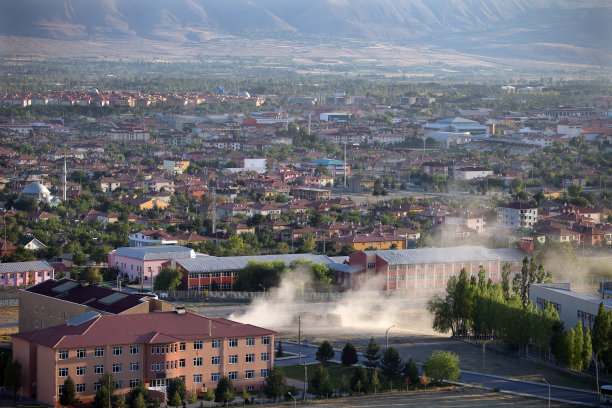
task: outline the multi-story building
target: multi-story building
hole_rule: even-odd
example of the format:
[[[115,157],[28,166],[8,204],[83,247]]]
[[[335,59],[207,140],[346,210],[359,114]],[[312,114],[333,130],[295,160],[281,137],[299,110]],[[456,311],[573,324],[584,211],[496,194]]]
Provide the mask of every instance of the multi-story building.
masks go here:
[[[374,249],[378,250],[391,249],[407,249],[409,238],[392,234],[376,233],[378,234],[357,234],[334,238],[331,239],[334,249],[339,250],[346,244],[352,244],[355,250],[367,250]]]
[[[503,267],[505,263],[509,263],[511,274],[520,272],[523,260],[527,254],[522,249],[490,249],[480,246],[466,246],[462,247],[429,248],[397,250],[360,251],[349,255],[350,270],[343,270],[334,267],[334,283],[341,289],[351,289],[368,288],[372,290],[384,290],[388,292],[402,291],[422,295],[430,295],[444,292],[449,278],[453,276],[458,276],[462,268],[466,268],[469,277],[477,275],[481,265],[485,270],[485,278],[495,282],[500,281]]]
[[[141,247],[159,245],[177,245],[177,240],[162,230],[144,230],[131,234],[129,237],[129,247]]]
[[[446,215],[444,223],[449,225],[456,226],[463,226],[474,230],[479,234],[484,232],[484,228],[485,224],[483,215],[471,213],[468,211],[466,212],[459,212],[452,214]]]
[[[153,281],[162,268],[162,264],[172,259],[196,258],[196,254],[194,250],[188,247],[169,245],[161,246],[129,247],[118,248],[110,252],[108,256],[108,263],[109,267],[117,267],[121,276],[126,276],[133,281],[137,279],[144,285],[153,287]]]
[[[172,174],[183,174],[184,170],[185,172],[189,166],[190,162],[188,160],[176,159],[164,159],[163,164],[163,169],[168,172]]]
[[[0,263],[0,286],[21,286],[32,285],[54,278],[54,268],[45,261],[29,261],[27,262],[14,262]]]
[[[515,202],[497,207],[497,213],[498,223],[506,228],[517,229],[530,229],[538,221],[538,207],[519,202]]]
[[[75,381],[78,398],[85,403],[91,401],[100,385],[99,380],[104,373],[111,373],[117,382],[117,393],[125,393],[142,382],[151,390],[164,392],[170,379],[179,377],[184,380],[187,389],[200,392],[210,387],[214,388],[221,377],[229,376],[237,389],[257,390],[262,388],[274,358],[274,332],[269,330],[224,319],[212,319],[178,308],[172,312],[126,315],[101,315],[91,312],[69,321],[64,325],[17,334],[13,338],[13,357],[22,364],[23,397],[33,398],[46,405],[57,406],[64,382],[69,375]]]
[[[329,200],[331,197],[331,191],[326,189],[311,188],[301,187],[291,188],[291,195],[294,199],[299,200],[317,201],[324,200]]]
[[[122,293],[109,288],[93,285],[64,278],[60,280],[50,279],[20,291],[19,298],[19,332],[41,329],[64,324],[69,320],[91,311],[103,314],[128,314],[147,313],[155,311],[172,311],[173,305],[142,293]]]

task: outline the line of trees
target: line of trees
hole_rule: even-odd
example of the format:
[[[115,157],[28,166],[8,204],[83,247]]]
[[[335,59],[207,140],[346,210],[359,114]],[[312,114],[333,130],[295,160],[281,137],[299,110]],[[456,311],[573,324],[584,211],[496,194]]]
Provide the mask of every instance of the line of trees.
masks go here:
[[[312,278],[311,283],[314,290],[324,290],[329,288],[332,282],[332,275],[330,270],[324,265],[303,259],[294,260],[287,268],[283,260],[272,261],[250,261],[244,269],[237,271],[238,278],[234,288],[237,291],[261,291],[265,288],[278,287],[284,274],[290,271],[302,270],[311,274]]]
[[[482,266],[477,277],[473,275],[469,280],[466,271],[462,270],[459,276],[448,280],[445,298],[437,296],[429,300],[428,309],[434,316],[433,327],[436,331],[443,333],[451,331],[453,336],[464,336],[473,335],[498,340],[510,350],[528,354],[530,346],[541,357],[545,355],[575,370],[584,371],[589,367],[594,344],[600,351],[612,342],[612,311],[609,316],[603,307],[595,327],[597,331],[592,341],[589,328],[585,330],[580,322],[567,332],[555,308],[548,301],[542,311],[529,302],[529,288],[532,283],[540,283],[551,279],[550,273],[545,271],[543,265],[534,260],[525,259],[521,273],[515,275],[511,286],[509,278],[509,265],[504,266],[502,274],[502,282],[498,284],[485,280],[485,272]],[[602,353],[602,358],[607,358],[608,367],[612,353],[606,354]]]

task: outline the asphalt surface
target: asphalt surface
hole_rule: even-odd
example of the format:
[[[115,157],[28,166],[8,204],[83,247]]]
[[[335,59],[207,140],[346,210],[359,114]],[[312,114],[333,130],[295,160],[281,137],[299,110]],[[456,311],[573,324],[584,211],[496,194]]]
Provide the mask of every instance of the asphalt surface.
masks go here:
[[[482,373],[463,371],[458,382],[471,385],[482,386],[484,380],[484,386],[488,388],[493,388],[497,387],[500,391],[505,391],[518,394],[535,397],[547,400],[549,396],[549,386],[545,383],[541,383],[517,380],[489,374],[483,376]],[[317,346],[311,345],[304,345],[300,348],[297,344],[283,341],[283,351],[287,353],[293,353],[297,355],[293,357],[286,357],[275,360],[275,364],[281,366],[289,366],[297,364],[318,364],[316,357]],[[577,389],[555,386],[550,386],[550,399],[553,401],[558,401],[582,404],[598,405],[597,393]],[[341,350],[335,349],[336,353],[334,357],[331,361],[340,363]],[[301,358],[297,353],[301,350]],[[360,359],[364,357],[359,352],[359,354]]]

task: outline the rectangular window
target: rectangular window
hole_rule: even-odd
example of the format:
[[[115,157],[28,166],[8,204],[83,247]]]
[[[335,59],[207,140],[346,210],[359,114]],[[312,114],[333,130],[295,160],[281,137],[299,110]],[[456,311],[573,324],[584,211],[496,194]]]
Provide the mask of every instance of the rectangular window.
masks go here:
[[[201,383],[202,381],[202,374],[194,374],[193,377],[193,382],[196,383]]]
[[[230,355],[229,358],[229,363],[232,364],[237,364],[238,360],[238,356],[236,355]]]
[[[248,354],[245,356],[245,360],[247,363],[251,363],[255,361],[255,354]]]
[[[221,346],[221,340],[216,339],[218,340],[213,340],[212,343],[212,348],[215,349],[220,348]]]
[[[94,374],[99,375],[103,374],[104,372],[104,366],[102,365],[95,365],[94,368]]]
[[[261,353],[261,361],[269,361],[270,359],[270,353]]]
[[[133,362],[131,363],[130,364],[130,371],[134,372],[135,371],[139,371],[139,362]]]
[[[202,341],[195,341],[194,344],[194,350],[201,350],[202,348]]]
[[[112,372],[115,373],[121,373],[122,371],[122,364],[113,364],[112,368]]]
[[[237,371],[231,371],[233,372],[229,372],[229,378],[232,380],[236,380],[238,379],[238,375]]]
[[[130,354],[133,355],[138,355],[139,353],[139,346],[137,345],[134,345],[130,346]]]
[[[101,389],[101,384],[97,382],[95,383],[94,384],[94,391],[96,392]]]
[[[214,365],[220,365],[220,357],[218,356],[213,356],[211,359],[211,364]]]
[[[116,389],[121,389],[122,387],[122,380],[118,380],[116,383]]]
[[[76,384],[76,392],[78,393],[82,393],[86,392],[86,384],[84,383],[78,383],[80,384]]]
[[[202,366],[202,358],[200,357],[198,357],[193,359],[194,366]]]
[[[182,351],[186,350],[186,343],[183,342],[179,344],[179,350]]]
[[[81,349],[77,350],[77,358],[83,359],[81,358],[86,358],[86,349]]]
[[[80,366],[76,368],[76,372],[77,376],[82,376],[86,375],[86,367],[84,366]]]
[[[94,357],[104,357],[104,348],[95,348],[94,351]]]
[[[270,337],[268,336],[265,336],[261,337],[261,344],[264,345],[269,345],[270,343]]]
[[[248,379],[253,379],[254,377],[254,370],[247,370],[245,373],[245,378]]]
[[[182,368],[185,367],[186,363],[185,364],[185,359],[180,359],[178,362],[179,365],[178,366]]]
[[[64,389],[64,385],[62,384],[63,385],[59,385],[58,390],[58,394],[61,395],[63,394]]]
[[[260,372],[261,378],[267,378],[268,376],[268,369],[262,369]]]
[[[135,388],[139,386],[140,380],[138,379],[131,379],[129,384],[130,388]]]
[[[67,350],[61,350],[63,351],[59,351],[59,360],[64,360],[68,359],[69,353]]]
[[[249,337],[251,338],[246,338],[246,346],[254,346],[255,344],[255,342],[253,337]]]
[[[151,363],[151,366],[150,371],[155,371],[155,363]]]
[[[231,338],[233,339],[229,339],[229,347],[237,347],[238,345],[238,339],[236,338]]]
[[[59,368],[58,371],[58,376],[61,377],[67,377],[68,375],[68,368]]]
[[[122,354],[122,347],[113,347],[113,356],[121,356]]]
[[[211,381],[214,382],[218,382],[220,378],[220,374],[218,373],[212,373],[211,376]]]

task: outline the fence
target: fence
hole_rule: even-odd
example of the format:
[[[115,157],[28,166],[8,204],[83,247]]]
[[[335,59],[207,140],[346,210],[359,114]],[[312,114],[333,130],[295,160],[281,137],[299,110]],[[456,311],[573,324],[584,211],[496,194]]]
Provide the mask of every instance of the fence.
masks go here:
[[[15,307],[19,306],[19,298],[4,298],[0,299],[0,307]]]

